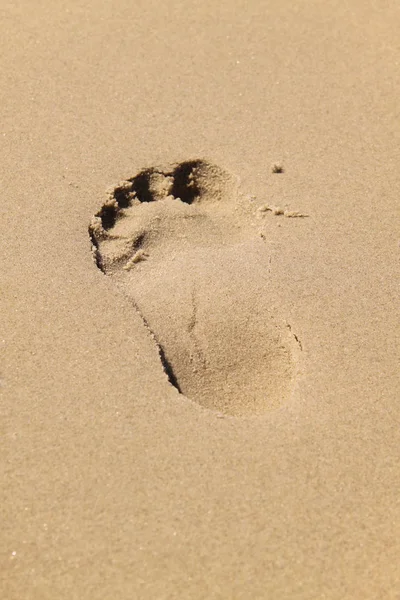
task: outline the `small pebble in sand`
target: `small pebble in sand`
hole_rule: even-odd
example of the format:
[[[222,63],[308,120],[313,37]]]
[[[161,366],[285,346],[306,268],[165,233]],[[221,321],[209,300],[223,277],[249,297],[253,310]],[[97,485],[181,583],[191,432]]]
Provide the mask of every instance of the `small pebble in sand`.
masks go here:
[[[274,163],[272,166],[272,173],[276,174],[280,174],[284,172],[284,168],[282,164],[280,163]]]

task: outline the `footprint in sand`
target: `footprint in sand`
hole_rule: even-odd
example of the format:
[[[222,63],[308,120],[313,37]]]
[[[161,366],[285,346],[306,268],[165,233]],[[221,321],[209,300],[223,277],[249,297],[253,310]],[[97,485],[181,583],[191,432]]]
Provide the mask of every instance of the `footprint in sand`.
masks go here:
[[[91,220],[89,231],[97,267],[113,279],[138,310],[158,347],[161,363],[170,383],[184,396],[211,410],[233,416],[260,415],[286,401],[291,393],[295,374],[297,345],[289,327],[271,312],[268,296],[269,277],[267,247],[255,228],[252,206],[239,195],[237,180],[222,169],[203,160],[192,160],[161,169],[153,168],[144,170],[114,189],[100,210]]]

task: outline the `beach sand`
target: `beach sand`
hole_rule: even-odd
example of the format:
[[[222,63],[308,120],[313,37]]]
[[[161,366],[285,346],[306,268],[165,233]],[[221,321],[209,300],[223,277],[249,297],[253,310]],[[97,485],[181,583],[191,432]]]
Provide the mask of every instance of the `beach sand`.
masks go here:
[[[399,172],[400,10],[395,0],[288,1],[118,2],[38,1],[1,4],[0,74],[2,202],[0,248],[0,472],[1,494],[0,595],[4,600],[47,599],[368,599],[398,598],[400,593],[400,347],[399,324],[400,184]]]

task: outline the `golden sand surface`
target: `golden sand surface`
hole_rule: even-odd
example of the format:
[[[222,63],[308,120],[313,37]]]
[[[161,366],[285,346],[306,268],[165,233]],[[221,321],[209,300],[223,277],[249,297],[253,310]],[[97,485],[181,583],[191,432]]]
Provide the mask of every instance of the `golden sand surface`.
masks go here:
[[[399,280],[400,250],[400,6],[396,0],[252,0],[190,1],[4,0],[0,7],[1,218],[0,223],[0,597],[5,600],[122,600],[389,599],[400,598],[400,391]]]

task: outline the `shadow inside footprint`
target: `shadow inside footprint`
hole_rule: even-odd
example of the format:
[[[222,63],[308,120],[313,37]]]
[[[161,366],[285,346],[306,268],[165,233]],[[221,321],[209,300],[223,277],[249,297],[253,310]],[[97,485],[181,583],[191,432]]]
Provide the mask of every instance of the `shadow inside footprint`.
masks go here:
[[[251,219],[237,211],[238,188],[236,179],[222,169],[203,160],[190,160],[164,168],[147,168],[116,187],[90,223],[89,230],[94,258],[99,269],[114,280],[138,310],[157,345],[161,362],[170,383],[182,394],[209,409],[235,416],[259,415],[281,404],[291,393],[295,367],[292,335],[270,310],[268,298],[267,259],[263,242],[254,232]]]

